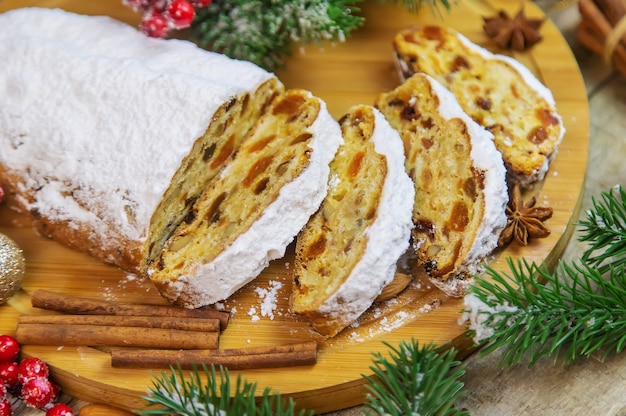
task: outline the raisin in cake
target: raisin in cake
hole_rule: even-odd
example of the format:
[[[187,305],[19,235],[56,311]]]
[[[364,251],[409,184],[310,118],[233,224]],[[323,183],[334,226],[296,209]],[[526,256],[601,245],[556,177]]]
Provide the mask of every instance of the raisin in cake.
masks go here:
[[[360,105],[352,108],[340,120],[344,141],[331,165],[330,189],[321,207],[298,236],[294,269],[294,288],[290,301],[292,311],[306,317],[318,332],[328,337],[333,336],[357,319],[373,302],[383,289],[393,278],[398,258],[408,248],[412,221],[414,187],[404,168],[404,153],[399,135],[388,123],[379,111],[370,106]]]
[[[426,272],[433,283],[449,294],[455,296],[461,295],[474,274],[479,273],[486,257],[497,245],[498,237],[506,223],[505,207],[508,200],[504,164],[493,143],[493,136],[464,113],[452,94],[439,83],[428,75],[417,73],[394,90],[380,95],[375,104],[399,132],[404,144],[406,159],[406,169],[415,184],[415,202],[413,212],[413,242],[418,260],[418,272]]]
[[[330,163],[342,140],[339,126],[327,111],[324,102],[304,90],[288,90],[286,94],[276,98],[242,144],[223,172],[214,180],[195,203],[192,209],[156,258],[148,267],[148,274],[163,296],[176,304],[187,307],[196,307],[213,303],[225,299],[254,278],[268,265],[270,260],[283,256],[286,248],[318,208],[326,194]]]
[[[497,149],[501,152],[510,176],[524,186],[528,186],[544,177],[563,137],[565,131],[562,120],[557,111],[552,93],[524,66],[514,59],[506,56],[494,54],[471,42],[465,37],[452,29],[438,26],[425,26],[411,28],[400,32],[394,37],[393,45],[399,70],[404,80],[419,71],[429,74],[453,92],[464,111],[477,122],[492,132]]]
[[[186,41],[151,39],[129,26],[106,17],[91,17],[50,9],[26,8],[0,14],[0,60],[7,63],[0,72],[0,181],[13,207],[31,213],[40,232],[78,250],[86,251],[97,258],[136,273],[160,252],[162,244],[189,212],[195,200],[228,160],[275,96],[281,95],[285,89],[276,77],[254,65],[203,50]]]

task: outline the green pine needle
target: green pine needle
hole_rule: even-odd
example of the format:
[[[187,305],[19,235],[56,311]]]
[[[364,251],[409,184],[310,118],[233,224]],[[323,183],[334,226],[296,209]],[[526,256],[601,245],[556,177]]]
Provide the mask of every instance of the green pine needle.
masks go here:
[[[471,322],[470,331],[477,342],[484,342],[483,354],[487,354],[499,348],[503,349],[502,364],[506,366],[518,363],[526,356],[531,367],[542,357],[549,356],[566,363],[598,352],[604,360],[609,354],[622,352],[626,346],[626,193],[620,188],[603,193],[601,202],[593,200],[593,208],[587,212],[587,218],[580,223],[582,230],[580,240],[590,244],[579,262],[560,262],[552,273],[545,266],[521,260],[516,263],[508,259],[510,273],[501,273],[487,266],[487,278],[478,278],[465,299],[467,308],[463,315]]]
[[[196,367],[191,371],[187,381],[180,366],[176,369],[171,367],[171,375],[163,371],[159,378],[153,379],[153,385],[149,390],[149,395],[144,398],[152,408],[138,411],[139,414],[147,416],[174,415],[185,416],[236,416],[240,415],[253,416],[302,416],[310,414],[302,410],[296,414],[295,404],[291,398],[287,401],[283,401],[279,393],[271,393],[269,388],[264,389],[258,405],[255,396],[257,385],[243,380],[240,375],[237,376],[234,395],[231,391],[231,379],[227,368],[220,367],[221,380],[219,383],[215,366],[208,367],[204,364],[201,370]]]
[[[374,364],[371,368],[375,377],[363,376],[368,382],[367,387],[369,391],[366,407],[380,415],[398,416],[411,415],[468,415],[467,411],[454,408],[454,404],[462,395],[463,383],[458,380],[465,372],[465,367],[455,360],[455,352],[452,348],[439,354],[434,345],[430,344],[420,348],[417,341],[408,342],[402,341],[397,348],[385,343],[390,350],[390,359],[385,358],[379,353],[374,354]]]
[[[216,0],[207,7],[200,10],[191,28],[192,39],[202,46],[217,52],[223,53],[233,58],[251,61],[269,70],[282,66],[284,58],[291,54],[291,48],[294,43],[305,45],[324,41],[337,42],[345,40],[353,30],[361,26],[365,20],[356,14],[361,10],[353,4],[362,0]]]
[[[582,260],[589,264],[598,268],[601,273],[607,272],[610,267],[616,268],[626,266],[626,191],[620,186],[608,192],[602,193],[600,201],[592,199],[592,209],[588,211],[586,219],[579,222],[583,233],[579,240],[591,244],[583,256]]]

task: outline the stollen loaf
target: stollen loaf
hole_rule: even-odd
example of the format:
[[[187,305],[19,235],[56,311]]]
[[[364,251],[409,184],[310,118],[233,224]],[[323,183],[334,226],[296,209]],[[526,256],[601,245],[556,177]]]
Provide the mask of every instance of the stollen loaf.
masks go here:
[[[399,132],[404,144],[406,159],[405,167],[415,186],[415,201],[413,211],[413,247],[417,256],[416,273],[428,276],[432,283],[451,296],[462,296],[475,275],[482,271],[486,258],[496,247],[499,236],[507,221],[505,210],[508,197],[504,163],[493,142],[493,135],[472,120],[461,108],[454,95],[432,77],[422,73],[416,73],[393,90],[380,94],[376,101],[376,106]]]
[[[404,80],[418,71],[432,76],[452,92],[465,112],[475,121],[493,133],[495,146],[501,153],[510,178],[527,187],[544,178],[564,136],[565,128],[551,91],[526,67],[512,57],[493,53],[472,42],[460,33],[449,27],[432,25],[426,25],[402,30],[393,38],[393,47],[400,75]]]
[[[398,259],[408,249],[412,219],[414,186],[404,168],[405,158],[401,138],[377,109],[366,105],[355,105],[340,120],[344,141],[331,165],[330,188],[321,206],[298,236],[294,269],[294,286],[290,301],[291,311],[307,318],[318,332],[327,337],[332,337],[351,324],[371,306],[375,299],[393,279]]]
[[[227,163],[273,100],[284,93],[284,87],[275,75],[252,64],[200,49],[190,42],[149,38],[127,25],[104,16],[84,16],[55,9],[23,8],[0,14],[0,60],[5,63],[0,71],[0,183],[12,208],[29,213],[41,234],[131,272],[143,273],[176,228],[189,214],[196,200]]]
[[[329,165],[342,141],[339,125],[329,114],[323,101],[304,90],[292,89],[274,99],[267,111],[258,121],[222,173],[211,183],[194,204],[190,212],[148,268],[148,274],[161,293],[173,303],[186,307],[198,307],[226,299],[238,289],[254,279],[272,260],[283,256],[287,247],[318,208],[327,192]]]

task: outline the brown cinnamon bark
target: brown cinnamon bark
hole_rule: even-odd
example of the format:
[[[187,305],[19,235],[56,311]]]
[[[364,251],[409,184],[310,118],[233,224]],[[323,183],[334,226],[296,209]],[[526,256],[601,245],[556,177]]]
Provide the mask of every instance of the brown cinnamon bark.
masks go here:
[[[243,348],[219,350],[151,350],[129,349],[115,349],[111,351],[112,367],[119,368],[166,368],[170,366],[179,365],[184,369],[192,369],[194,365],[199,366],[203,364],[210,365],[223,366],[231,370],[236,370],[270,368],[311,365],[317,361],[317,343],[312,342],[263,347]]]
[[[594,1],[598,8],[606,17],[611,26],[615,26],[621,19],[626,13],[626,0],[594,0]]]
[[[604,56],[604,50],[608,36],[613,28],[603,13],[596,5],[593,0],[579,0],[579,9],[582,19],[577,32],[577,39],[584,45],[595,53]],[[625,74],[626,66],[626,48],[619,42],[615,48],[612,55],[612,62],[616,69]]]
[[[178,349],[217,349],[219,345],[219,332],[208,332],[186,331],[156,328],[126,327],[91,325],[74,325],[22,324],[17,326],[16,338],[20,344],[41,345],[86,346],[117,346],[149,348]]]
[[[29,324],[72,325],[93,325],[102,326],[135,327],[171,329],[191,331],[216,332],[220,331],[220,321],[217,319],[187,318],[183,319],[176,317],[129,316],[101,315],[37,315],[31,316],[23,315],[18,318],[18,325]]]
[[[155,305],[120,303],[116,303],[66,295],[39,289],[35,291],[31,294],[31,303],[33,307],[73,314],[144,316],[164,316],[184,318],[193,318],[218,319],[221,325],[221,329],[225,329],[228,324],[229,312],[203,308],[199,309],[184,309],[179,307],[162,305]]]

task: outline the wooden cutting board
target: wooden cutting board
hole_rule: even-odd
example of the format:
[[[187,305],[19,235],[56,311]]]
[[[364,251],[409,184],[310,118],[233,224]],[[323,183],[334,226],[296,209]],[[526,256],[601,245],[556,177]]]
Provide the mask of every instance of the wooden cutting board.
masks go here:
[[[417,339],[421,343],[449,344],[457,348],[461,358],[473,349],[458,321],[463,304],[461,299],[450,299],[437,290],[425,284],[412,286],[395,301],[372,309],[358,327],[348,329],[333,339],[320,342],[318,363],[312,366],[243,371],[243,377],[258,384],[259,393],[266,387],[295,399],[299,407],[322,413],[359,404],[366,400],[363,375],[369,373],[373,352],[387,352],[384,341],[396,346],[401,340]],[[297,51],[278,74],[287,87],[306,88],[327,101],[331,113],[338,118],[352,105],[361,103],[372,104],[377,93],[394,88],[399,82],[392,62],[391,41],[393,33],[410,25],[428,22],[452,26],[474,41],[493,51],[500,52],[482,32],[482,16],[494,15],[501,8],[515,15],[521,2],[460,0],[449,14],[438,15],[427,9],[412,15],[400,6],[382,5],[372,1],[360,3],[367,23],[342,44],[308,47]],[[571,237],[579,212],[586,167],[588,143],[588,107],[584,84],[573,55],[558,30],[549,20],[540,29],[545,39],[529,52],[513,55],[531,69],[553,92],[567,130],[563,143],[545,181],[532,189],[540,204],[552,206],[555,215],[546,223],[553,232],[548,238],[534,241],[527,247],[512,245],[503,252],[494,254],[491,263],[497,269],[506,270],[504,258],[511,256],[554,265]],[[0,333],[14,334],[18,315],[43,313],[30,307],[30,293],[36,289],[45,289],[73,295],[123,302],[166,304],[149,282],[126,274],[38,236],[23,217],[0,206],[0,231],[16,241],[23,248],[27,262],[27,271],[22,290],[0,309]],[[273,262],[256,281],[244,288],[224,304],[232,313],[231,323],[221,338],[221,348],[256,346],[318,339],[307,325],[287,313],[287,299],[290,288],[293,253],[291,248],[284,258]],[[129,409],[142,408],[146,403],[141,399],[151,384],[153,375],[161,370],[121,370],[111,368],[109,354],[90,347],[26,346],[23,353],[43,358],[51,367],[53,376],[67,393],[87,401],[107,403]],[[116,0],[88,2],[79,0],[53,1],[0,0],[0,12],[23,6],[58,7],[85,14],[106,14],[135,25],[139,17]],[[262,298],[255,289],[277,288],[276,310],[264,316],[261,312]],[[541,12],[532,2],[526,2],[526,15],[541,17]]]

